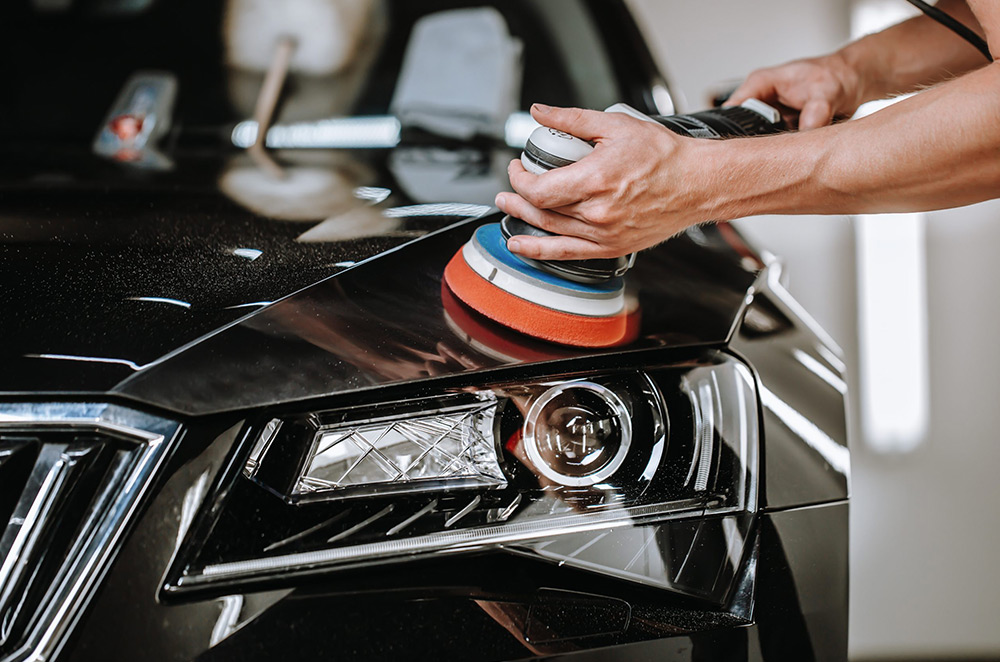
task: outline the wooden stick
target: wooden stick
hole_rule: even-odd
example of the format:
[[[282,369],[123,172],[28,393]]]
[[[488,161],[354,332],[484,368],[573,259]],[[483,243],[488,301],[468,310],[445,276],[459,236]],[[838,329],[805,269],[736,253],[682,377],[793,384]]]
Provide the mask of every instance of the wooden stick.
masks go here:
[[[278,40],[274,54],[256,102],[254,118],[257,124],[257,132],[255,141],[247,150],[251,158],[260,168],[276,178],[285,178],[285,172],[266,151],[266,136],[273,120],[274,113],[286,78],[292,57],[298,45],[293,38],[286,36]]]

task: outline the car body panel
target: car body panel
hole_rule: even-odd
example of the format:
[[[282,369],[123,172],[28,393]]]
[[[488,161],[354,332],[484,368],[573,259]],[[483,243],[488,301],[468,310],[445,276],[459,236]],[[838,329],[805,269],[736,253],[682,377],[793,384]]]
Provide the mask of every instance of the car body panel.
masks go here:
[[[557,346],[513,333],[454,302],[443,290],[441,276],[445,264],[468,238],[475,224],[467,223],[426,237],[346,271],[263,310],[164,361],[127,379],[114,390],[128,397],[193,415],[265,405],[505,366],[584,358],[650,348],[722,344],[732,331],[755,273],[745,269],[716,230],[701,233],[703,246],[686,237],[644,254],[629,278],[639,297],[643,320],[639,339],[628,346],[595,350]],[[204,378],[197,384],[191,378],[196,371]]]
[[[763,455],[762,508],[775,510],[848,499],[850,492],[850,470],[846,402],[847,389],[843,363],[837,348],[789,295],[779,281],[780,268],[776,265],[756,284],[753,300],[746,310],[739,332],[732,338],[731,349],[746,360],[757,373],[763,425],[767,437]]]

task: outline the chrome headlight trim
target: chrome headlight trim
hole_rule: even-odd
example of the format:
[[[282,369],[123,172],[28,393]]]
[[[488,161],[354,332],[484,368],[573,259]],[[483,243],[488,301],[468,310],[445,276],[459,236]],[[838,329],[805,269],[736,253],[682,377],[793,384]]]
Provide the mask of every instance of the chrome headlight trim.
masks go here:
[[[569,486],[589,486],[594,485],[608,478],[620,468],[628,453],[632,437],[631,421],[628,410],[619,396],[610,389],[600,384],[589,381],[570,381],[552,387],[535,400],[526,416],[524,437],[526,442],[526,452],[535,467],[549,480]],[[536,422],[547,405],[566,392],[575,389],[592,392],[601,398],[610,407],[622,426],[622,436],[620,445],[609,462],[597,470],[582,476],[570,476],[559,472],[543,459],[539,445],[541,443],[536,434]]]

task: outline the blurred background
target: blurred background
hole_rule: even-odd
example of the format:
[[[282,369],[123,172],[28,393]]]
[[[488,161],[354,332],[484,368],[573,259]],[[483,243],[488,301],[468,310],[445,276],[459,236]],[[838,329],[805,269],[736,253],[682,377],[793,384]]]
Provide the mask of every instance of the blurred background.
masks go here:
[[[1000,533],[1000,484],[993,474],[1000,465],[1000,408],[995,405],[1000,388],[1000,347],[991,334],[1000,319],[995,287],[1000,278],[994,247],[1000,244],[1000,201],[927,214],[869,217],[764,217],[742,220],[738,226],[755,241],[784,260],[790,291],[843,348],[848,360],[852,400],[853,453],[852,457],[850,650],[852,659],[997,659],[1000,655],[1000,576],[996,559]],[[717,90],[737,81],[752,69],[834,50],[852,37],[873,31],[912,13],[903,0],[698,0],[633,0],[629,1],[683,109],[700,109]]]

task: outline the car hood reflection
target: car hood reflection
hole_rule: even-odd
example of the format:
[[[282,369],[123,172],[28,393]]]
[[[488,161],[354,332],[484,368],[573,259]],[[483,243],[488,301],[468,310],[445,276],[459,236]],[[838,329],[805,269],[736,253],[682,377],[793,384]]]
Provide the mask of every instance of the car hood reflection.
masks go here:
[[[496,222],[496,216],[462,222],[389,251],[275,303],[127,377],[113,390],[120,395],[190,414],[202,414],[267,405],[493,368],[668,346],[675,347],[725,343],[731,333],[755,277],[757,263],[748,266],[744,246],[735,247],[736,233],[709,228],[677,238],[642,255],[628,278],[638,294],[644,314],[639,340],[625,347],[595,350],[560,346],[523,336],[492,322],[442,292],[443,267],[481,222]]]

